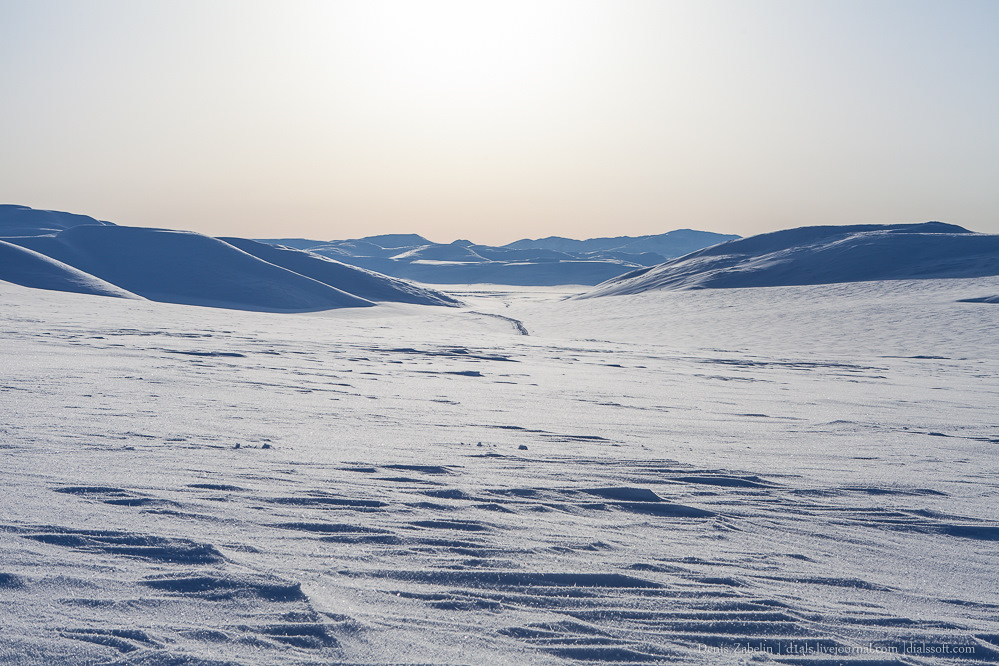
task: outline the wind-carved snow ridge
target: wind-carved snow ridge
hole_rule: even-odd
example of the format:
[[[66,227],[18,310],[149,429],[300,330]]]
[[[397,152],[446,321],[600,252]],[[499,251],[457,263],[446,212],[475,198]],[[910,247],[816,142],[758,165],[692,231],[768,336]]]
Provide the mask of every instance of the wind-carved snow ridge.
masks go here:
[[[529,335],[528,331],[521,321],[513,318],[493,313],[485,313],[474,311],[470,311],[469,314],[492,317],[500,319],[509,322],[517,330],[520,335]]]
[[[802,227],[735,240],[694,252],[654,267],[638,269],[605,282],[579,297],[636,294],[652,290],[786,286],[884,280],[963,278],[999,275],[999,235],[975,234],[959,226],[935,222],[921,224]]]
[[[996,397],[999,392],[999,309],[958,300],[999,291],[999,278],[649,293],[612,299],[559,301],[560,293],[507,289],[495,296],[471,295],[486,313],[490,299],[532,332],[515,336],[508,321],[449,308],[407,306],[285,316],[124,299],[96,299],[2,284],[0,468],[0,660],[17,664],[672,664],[739,663],[954,666],[999,663],[999,544]]]
[[[958,303],[959,302],[970,303],[984,303],[995,304],[999,303],[999,295],[994,295],[990,296],[976,297],[971,298],[959,299]]]

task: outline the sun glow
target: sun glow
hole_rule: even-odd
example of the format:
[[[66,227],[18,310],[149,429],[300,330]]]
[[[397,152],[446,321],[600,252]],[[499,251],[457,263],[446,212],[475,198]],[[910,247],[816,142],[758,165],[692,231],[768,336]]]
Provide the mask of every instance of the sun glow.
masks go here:
[[[574,52],[574,37],[578,35],[570,3],[545,3],[523,2],[489,3],[447,0],[432,2],[386,2],[366,3],[357,9],[361,14],[355,24],[359,29],[352,37],[372,76],[372,85],[381,88],[383,93],[414,103],[466,106],[523,100],[541,94],[557,80],[579,54]]]

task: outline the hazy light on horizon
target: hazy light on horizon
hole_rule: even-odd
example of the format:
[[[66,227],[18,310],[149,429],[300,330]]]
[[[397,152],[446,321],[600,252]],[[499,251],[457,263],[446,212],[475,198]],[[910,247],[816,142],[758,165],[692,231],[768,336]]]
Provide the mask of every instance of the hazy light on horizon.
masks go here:
[[[999,4],[990,1],[856,0],[802,3],[789,0],[611,1],[594,0],[297,2],[106,0],[82,2],[0,0],[0,133],[4,154],[0,169],[0,201],[87,214],[121,224],[193,229],[218,236],[335,238],[411,231],[442,242],[462,238],[495,243],[551,235],[579,237],[655,233],[686,227],[743,235],[807,224],[892,223],[937,219],[999,234],[999,39]]]

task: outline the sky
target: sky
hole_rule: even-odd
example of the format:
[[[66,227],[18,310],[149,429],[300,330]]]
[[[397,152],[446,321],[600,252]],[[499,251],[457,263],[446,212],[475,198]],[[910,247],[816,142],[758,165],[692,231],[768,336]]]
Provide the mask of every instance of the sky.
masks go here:
[[[746,235],[805,225],[943,221],[999,234],[999,2],[992,0],[251,0],[0,0],[0,202],[85,214],[120,224],[193,230],[213,235],[339,239],[386,233],[418,233],[439,243],[461,238],[492,244],[556,235],[576,238],[650,234],[685,228]]]

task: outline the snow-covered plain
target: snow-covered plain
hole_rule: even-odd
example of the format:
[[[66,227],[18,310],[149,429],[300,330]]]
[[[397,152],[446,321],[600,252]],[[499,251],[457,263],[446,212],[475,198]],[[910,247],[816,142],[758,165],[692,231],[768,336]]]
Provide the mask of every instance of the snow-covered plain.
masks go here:
[[[470,287],[452,290],[466,305],[460,309],[397,304],[310,314],[268,314],[36,290],[0,282],[0,449],[4,491],[0,495],[0,663],[182,664],[479,663],[540,664],[624,663],[963,664],[999,662],[999,306],[958,300],[999,295],[999,278],[980,278],[669,292],[561,301],[575,290]]]

